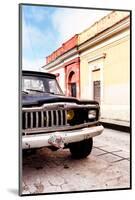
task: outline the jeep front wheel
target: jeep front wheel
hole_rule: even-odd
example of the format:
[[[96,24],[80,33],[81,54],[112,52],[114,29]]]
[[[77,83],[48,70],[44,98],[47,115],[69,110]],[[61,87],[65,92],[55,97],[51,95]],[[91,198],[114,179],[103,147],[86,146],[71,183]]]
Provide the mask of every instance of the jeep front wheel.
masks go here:
[[[91,138],[78,142],[70,143],[69,146],[70,151],[72,155],[72,157],[78,159],[87,157],[91,152],[93,145],[93,138]]]

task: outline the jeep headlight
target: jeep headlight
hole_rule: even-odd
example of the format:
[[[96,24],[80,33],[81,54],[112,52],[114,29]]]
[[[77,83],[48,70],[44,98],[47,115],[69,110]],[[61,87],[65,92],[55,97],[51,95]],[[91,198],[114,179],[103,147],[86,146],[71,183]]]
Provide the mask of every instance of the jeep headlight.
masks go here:
[[[96,110],[89,110],[88,113],[88,119],[95,119],[96,117]]]
[[[73,110],[68,110],[67,113],[67,120],[72,120],[73,119],[75,114]]]

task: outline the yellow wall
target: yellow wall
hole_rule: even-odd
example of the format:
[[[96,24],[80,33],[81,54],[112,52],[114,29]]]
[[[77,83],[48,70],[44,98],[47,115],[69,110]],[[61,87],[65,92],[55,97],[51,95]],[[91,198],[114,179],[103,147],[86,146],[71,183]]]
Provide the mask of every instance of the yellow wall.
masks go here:
[[[92,81],[95,81],[100,80],[100,70],[96,71],[93,71],[92,74]]]
[[[92,96],[90,89],[90,67],[92,66],[101,65],[103,66],[102,73],[100,69],[100,72],[103,80],[102,83],[103,84],[102,89],[102,109],[103,117],[107,118],[115,118],[129,121],[130,92],[130,55],[130,45],[129,30],[125,30],[123,33],[119,33],[119,35],[123,34],[123,37],[118,38],[118,35],[114,36],[112,42],[108,45],[105,40],[101,43],[103,44],[101,48],[98,48],[98,44],[96,50],[88,49],[91,50],[84,55],[83,53],[80,57],[80,65],[81,97],[83,99],[90,99]],[[105,52],[106,56],[107,57],[100,59],[95,60],[89,64],[89,60],[100,55],[104,54]],[[101,45],[100,43],[99,46]]]
[[[106,53],[106,56],[104,60],[104,75],[103,73],[104,79],[104,84],[109,85],[114,84],[125,83],[129,82],[130,70],[130,52],[129,35],[124,38],[110,44],[104,47],[91,52],[84,56],[80,56],[80,60],[81,82],[81,89],[83,89],[88,81],[89,77],[88,75],[89,73],[89,65],[88,60],[103,53]],[[98,60],[94,62],[98,63]]]
[[[104,84],[110,85],[114,84],[125,83],[129,82],[130,63],[130,57],[129,52],[130,54],[129,43],[129,39],[128,36],[125,40],[121,41],[120,40],[118,45],[117,43],[111,46],[106,49],[106,57],[104,63],[104,75],[105,79],[104,80]]]

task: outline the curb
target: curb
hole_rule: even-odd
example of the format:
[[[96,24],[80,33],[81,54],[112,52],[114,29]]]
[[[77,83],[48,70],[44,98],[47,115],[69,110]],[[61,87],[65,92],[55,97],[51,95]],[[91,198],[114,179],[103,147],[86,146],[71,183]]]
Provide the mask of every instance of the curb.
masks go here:
[[[111,123],[100,121],[101,124],[106,128],[108,128],[121,131],[130,133],[131,131],[131,127],[130,126],[126,126],[117,124]]]

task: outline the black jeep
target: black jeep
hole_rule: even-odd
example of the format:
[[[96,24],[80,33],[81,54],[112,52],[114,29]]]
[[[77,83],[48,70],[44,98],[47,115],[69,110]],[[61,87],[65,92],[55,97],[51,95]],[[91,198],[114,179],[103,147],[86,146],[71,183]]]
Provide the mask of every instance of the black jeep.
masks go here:
[[[30,71],[23,71],[22,74],[22,149],[31,149],[44,147],[48,147],[53,149],[64,148],[69,148],[71,153],[74,158],[83,158],[89,155],[92,149],[93,143],[93,137],[101,134],[104,128],[99,122],[99,106],[98,102],[92,101],[84,101],[71,97],[64,96],[64,95],[56,79],[55,75],[47,73]]]

